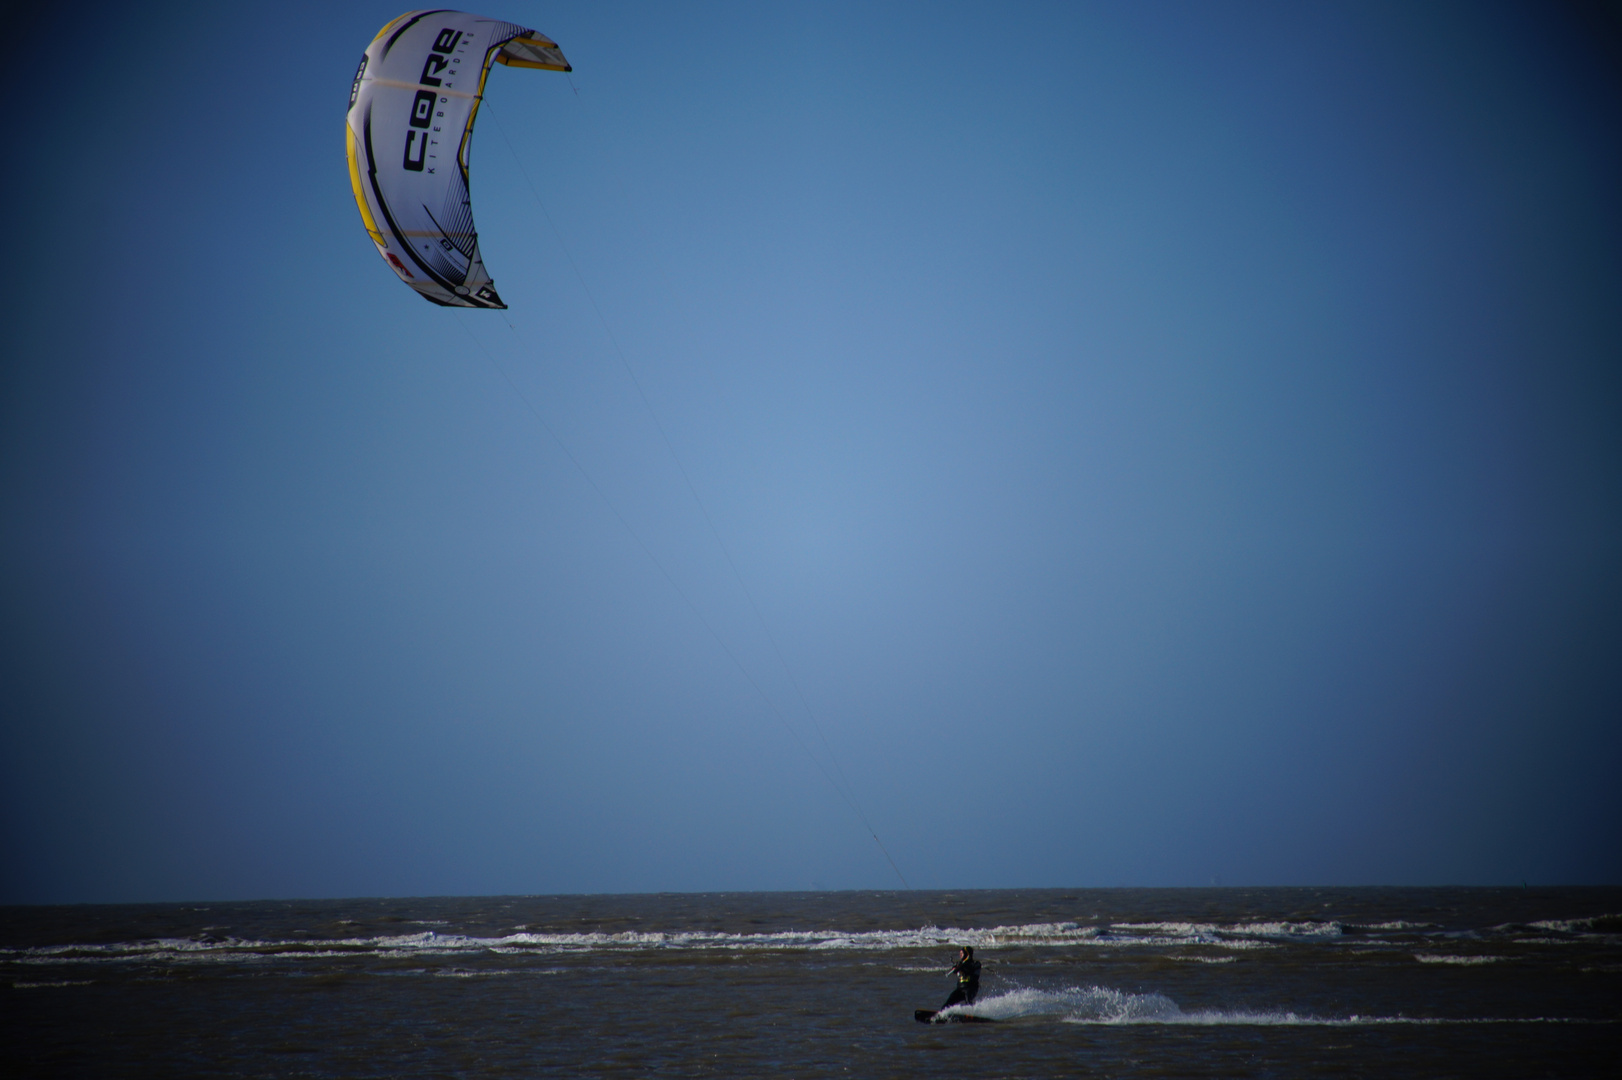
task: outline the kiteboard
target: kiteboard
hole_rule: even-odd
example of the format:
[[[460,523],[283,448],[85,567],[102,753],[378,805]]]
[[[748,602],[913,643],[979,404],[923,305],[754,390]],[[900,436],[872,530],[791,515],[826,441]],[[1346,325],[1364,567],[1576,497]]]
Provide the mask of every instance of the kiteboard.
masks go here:
[[[939,1010],[917,1009],[915,1013],[915,1020],[920,1023],[990,1023],[995,1021],[990,1018],[964,1013],[950,1013],[944,1014]]]

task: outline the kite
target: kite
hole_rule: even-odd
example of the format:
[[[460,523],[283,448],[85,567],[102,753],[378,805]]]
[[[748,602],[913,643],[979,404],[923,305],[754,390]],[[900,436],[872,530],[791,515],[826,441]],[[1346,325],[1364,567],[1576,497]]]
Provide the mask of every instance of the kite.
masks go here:
[[[468,157],[474,122],[492,63],[563,72],[572,70],[556,43],[536,31],[510,23],[447,10],[410,11],[385,25],[364,53],[351,90],[346,133],[350,177],[362,220],[380,255],[405,284],[436,305],[505,309],[481,256],[469,198]]]

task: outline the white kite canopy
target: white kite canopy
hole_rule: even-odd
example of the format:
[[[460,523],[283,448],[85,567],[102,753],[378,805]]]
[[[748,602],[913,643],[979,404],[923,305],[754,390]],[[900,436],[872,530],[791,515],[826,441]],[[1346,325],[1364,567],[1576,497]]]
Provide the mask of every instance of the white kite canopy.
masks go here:
[[[555,43],[527,27],[453,11],[411,11],[386,24],[365,51],[353,85],[347,119],[347,153],[353,190],[364,224],[380,254],[404,282],[428,300],[446,307],[504,308],[480,255],[469,199],[468,154],[473,125],[491,63],[566,72],[572,70]]]

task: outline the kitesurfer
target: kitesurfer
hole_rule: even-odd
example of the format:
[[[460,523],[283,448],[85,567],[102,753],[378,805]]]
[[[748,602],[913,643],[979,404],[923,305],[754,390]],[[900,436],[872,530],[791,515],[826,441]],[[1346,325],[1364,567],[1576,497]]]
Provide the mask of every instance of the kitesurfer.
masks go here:
[[[957,976],[958,984],[942,1007],[943,1010],[957,1004],[972,1004],[978,994],[981,963],[974,959],[972,946],[961,946],[959,960],[950,971]]]

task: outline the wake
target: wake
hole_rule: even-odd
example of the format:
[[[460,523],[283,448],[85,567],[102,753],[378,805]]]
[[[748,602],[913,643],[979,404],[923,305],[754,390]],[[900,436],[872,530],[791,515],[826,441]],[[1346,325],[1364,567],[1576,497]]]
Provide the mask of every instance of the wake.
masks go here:
[[[977,1000],[972,1006],[954,1005],[939,1015],[968,1014],[996,1021],[1047,1019],[1076,1024],[1111,1025],[1156,1024],[1210,1026],[1214,1025],[1347,1027],[1383,1025],[1544,1024],[1612,1023],[1616,1021],[1553,1017],[1505,1018],[1442,1018],[1358,1015],[1343,1017],[1320,1017],[1288,1011],[1246,1010],[1184,1010],[1172,999],[1160,993],[1138,994],[1095,986],[1058,989],[1018,988]]]

